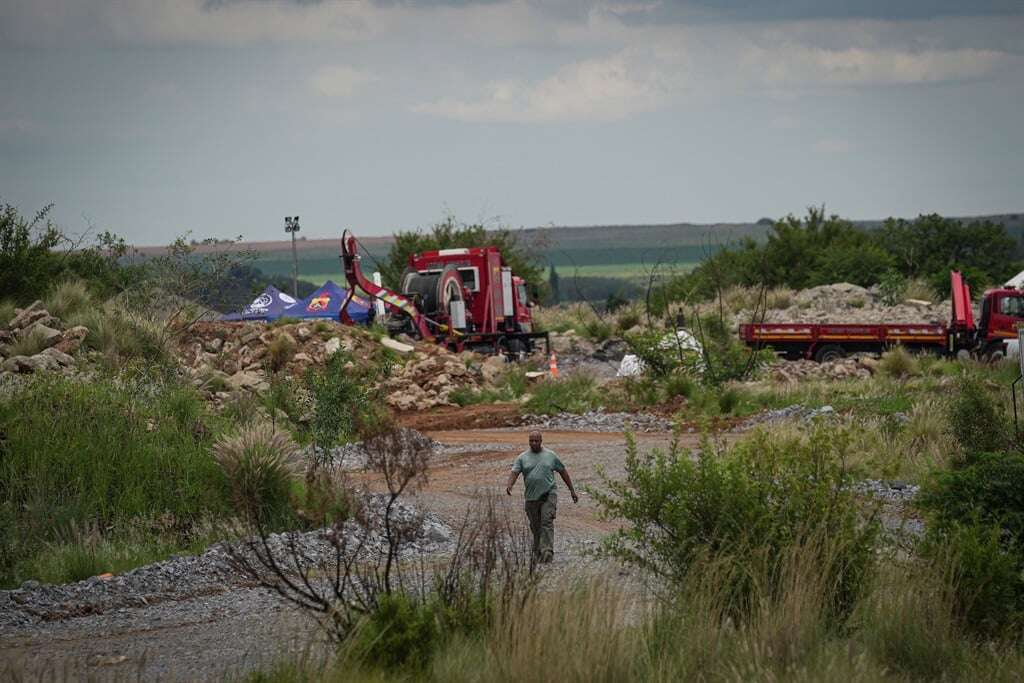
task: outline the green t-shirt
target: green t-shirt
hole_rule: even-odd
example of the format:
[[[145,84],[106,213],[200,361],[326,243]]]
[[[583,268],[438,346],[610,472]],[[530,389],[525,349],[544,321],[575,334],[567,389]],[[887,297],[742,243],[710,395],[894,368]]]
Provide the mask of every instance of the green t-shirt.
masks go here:
[[[543,448],[538,454],[529,449],[521,453],[516,459],[512,467],[512,471],[522,473],[525,486],[525,500],[530,501],[538,500],[555,488],[555,482],[554,473],[564,471],[564,466],[555,453],[547,448]]]

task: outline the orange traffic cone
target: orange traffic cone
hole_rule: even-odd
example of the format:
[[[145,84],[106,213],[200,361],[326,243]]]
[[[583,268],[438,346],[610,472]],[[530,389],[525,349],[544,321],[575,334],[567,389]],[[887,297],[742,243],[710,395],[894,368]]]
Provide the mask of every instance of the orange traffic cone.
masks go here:
[[[553,351],[550,356],[549,363],[549,372],[552,378],[556,379],[558,378],[558,374],[557,359],[556,355]]]

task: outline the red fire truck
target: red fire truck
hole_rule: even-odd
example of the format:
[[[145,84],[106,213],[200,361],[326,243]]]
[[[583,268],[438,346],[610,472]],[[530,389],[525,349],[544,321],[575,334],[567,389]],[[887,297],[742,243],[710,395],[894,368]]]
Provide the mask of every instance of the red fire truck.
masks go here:
[[[1017,327],[1024,323],[1024,292],[1011,286],[986,291],[982,298],[979,322],[975,324],[969,287],[959,272],[955,271],[951,273],[952,310],[950,323],[914,324],[814,324],[792,323],[752,324],[739,325],[739,334],[744,343],[755,349],[769,347],[790,360],[805,358],[823,362],[834,360],[856,352],[880,352],[897,344],[912,350],[951,356],[962,352],[989,359],[1004,356],[1006,340],[1017,338]]]
[[[352,292],[357,288],[384,301],[388,315],[385,322],[391,334],[405,333],[412,336],[443,343],[456,350],[467,348],[478,351],[519,355],[530,352],[536,340],[543,338],[548,345],[548,333],[533,331],[532,312],[524,279],[513,274],[496,247],[476,247],[438,250],[411,255],[397,292],[370,282],[362,273],[357,239],[347,230],[342,238],[341,254],[346,276]]]

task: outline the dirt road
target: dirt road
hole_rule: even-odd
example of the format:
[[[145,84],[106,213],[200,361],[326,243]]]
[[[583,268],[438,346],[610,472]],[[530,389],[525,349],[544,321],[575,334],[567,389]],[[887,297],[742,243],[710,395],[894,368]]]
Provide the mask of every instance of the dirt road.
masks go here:
[[[225,585],[222,591],[197,596],[184,594],[178,599],[0,630],[0,679],[76,680],[87,677],[96,680],[220,680],[226,673],[249,670],[272,660],[282,652],[301,650],[319,641],[315,625],[267,591],[239,585]],[[522,482],[509,498],[504,493],[504,483],[512,461],[527,445],[526,428],[426,431],[428,435],[447,446],[431,465],[427,485],[409,501],[457,527],[468,507],[483,495],[496,495],[514,517],[522,515]],[[594,561],[586,554],[613,525],[598,518],[595,502],[584,491],[586,486],[599,486],[599,468],[614,478],[623,473],[624,436],[620,433],[546,432],[545,445],[555,450],[566,464],[582,496],[579,504],[574,506],[562,488],[556,525],[556,559],[553,571],[571,571]],[[636,437],[642,449],[666,446],[669,434],[641,434]],[[361,475],[365,483],[376,489],[373,476]],[[696,446],[696,437],[690,437],[683,445]]]

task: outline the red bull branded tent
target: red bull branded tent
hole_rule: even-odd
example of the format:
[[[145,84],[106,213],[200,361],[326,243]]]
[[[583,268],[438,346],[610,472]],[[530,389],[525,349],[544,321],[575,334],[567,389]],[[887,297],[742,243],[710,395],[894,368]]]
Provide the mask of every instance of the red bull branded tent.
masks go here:
[[[291,318],[306,319],[328,319],[339,320],[341,308],[349,294],[349,290],[339,286],[332,281],[328,281],[314,292],[304,299],[285,309],[280,315]],[[370,319],[372,304],[366,298],[354,295],[347,308],[347,314],[353,323],[367,323]]]

